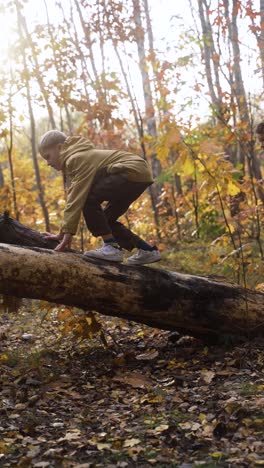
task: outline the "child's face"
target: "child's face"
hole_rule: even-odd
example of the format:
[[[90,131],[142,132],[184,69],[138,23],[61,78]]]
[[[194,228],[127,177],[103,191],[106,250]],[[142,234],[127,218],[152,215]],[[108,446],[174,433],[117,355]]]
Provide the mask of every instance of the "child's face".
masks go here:
[[[61,164],[59,158],[60,149],[62,145],[60,144],[57,145],[49,148],[42,154],[42,156],[46,161],[48,165],[59,171],[62,169]]]

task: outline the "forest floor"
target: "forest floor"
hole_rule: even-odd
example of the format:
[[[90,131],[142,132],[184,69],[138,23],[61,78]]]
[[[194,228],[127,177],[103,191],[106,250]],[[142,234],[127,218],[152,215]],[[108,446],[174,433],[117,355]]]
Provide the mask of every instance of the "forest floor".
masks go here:
[[[59,339],[59,327],[55,312],[42,322],[43,312],[29,309],[30,303],[26,301],[18,313],[2,313],[0,319],[0,467],[73,467],[77,468],[100,467],[209,467],[249,467],[264,465],[264,374],[264,342],[257,341],[228,347],[210,346],[189,338],[180,339],[174,334],[119,320],[100,317],[108,344],[107,348],[98,336],[90,340],[74,341],[71,335]],[[35,308],[44,305],[38,302]]]

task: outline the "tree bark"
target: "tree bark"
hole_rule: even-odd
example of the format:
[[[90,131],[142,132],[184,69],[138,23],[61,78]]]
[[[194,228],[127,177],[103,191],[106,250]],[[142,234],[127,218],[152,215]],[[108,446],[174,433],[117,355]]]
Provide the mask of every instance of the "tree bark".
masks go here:
[[[202,57],[205,64],[206,77],[211,101],[217,116],[219,117],[221,114],[221,100],[219,96],[219,88],[215,86],[213,75],[213,69],[216,73],[217,81],[219,80],[218,71],[216,64],[213,59],[213,54],[214,48],[213,37],[211,27],[207,13],[205,13],[204,8],[206,9],[207,5],[203,0],[198,0],[199,15],[202,29],[202,35],[203,42],[202,53]]]
[[[86,60],[83,53],[78,36],[78,34],[74,18],[73,10],[73,6],[71,2],[70,13],[70,20],[73,28],[74,34],[74,36],[73,41],[79,56],[80,61],[82,70],[81,77],[83,83],[83,87],[85,94],[87,105],[87,109],[89,114],[91,115],[91,105],[90,98],[88,90],[88,85],[89,81],[91,84],[92,80],[92,79],[87,67]],[[69,34],[70,32],[70,27],[68,30]],[[67,21],[67,27],[69,23]]]
[[[2,166],[0,163],[0,188],[1,190],[4,186],[4,176]]]
[[[102,81],[102,75],[99,74],[96,65],[96,59],[94,53],[94,46],[92,37],[92,33],[89,19],[87,22],[85,19],[81,7],[82,3],[78,0],[73,0],[76,7],[84,35],[85,42],[89,56],[91,66],[93,73],[93,88],[96,94],[98,102],[104,110],[104,112],[97,116],[100,124],[103,124],[104,129],[111,129],[112,124],[111,124],[109,111],[105,92],[102,86],[102,82],[104,79],[104,77]],[[86,5],[85,9],[88,7]]]
[[[259,44],[259,48],[261,60],[262,77],[263,83],[263,91],[264,89],[264,0],[260,0],[260,31]]]
[[[50,38],[50,44],[52,51],[55,69],[56,71],[57,79],[60,84],[60,87],[63,82],[64,73],[61,70],[60,63],[60,59],[58,59],[55,52],[56,48],[56,43],[55,39],[50,22],[49,18],[49,14],[46,0],[44,0],[44,2],[46,13],[47,23],[49,36]],[[71,116],[69,109],[69,107],[67,101],[64,96],[64,92],[61,92],[61,89],[58,89],[61,95],[60,100],[62,100],[65,111],[68,129],[69,134],[73,136],[73,128]],[[56,127],[51,127],[54,128]]]
[[[146,53],[145,49],[144,32],[141,16],[141,10],[139,0],[133,0],[133,13],[135,25],[135,40],[137,45],[139,61],[139,66],[141,74],[143,91],[145,104],[145,111],[148,134],[155,139],[157,136],[157,127],[154,108],[150,80],[147,68]],[[158,177],[161,172],[161,165],[154,150],[153,149],[151,156],[151,164],[154,177]],[[155,190],[153,190],[153,194],[155,203],[157,205],[159,201],[159,197],[161,193],[162,186],[160,183],[155,185]]]
[[[87,310],[95,310],[106,315],[119,317],[162,329],[175,330],[179,332],[215,342],[220,338],[225,339],[227,335],[239,338],[264,335],[264,294],[227,283],[224,279],[187,275],[154,268],[142,267],[129,267],[125,265],[90,259],[78,253],[60,253],[38,247],[51,247],[50,241],[45,240],[41,234],[26,227],[5,215],[0,215],[0,242],[6,242],[0,244],[0,293],[17,297],[26,297],[34,299],[43,299],[51,302],[74,306]],[[9,245],[9,242],[23,243],[29,248]]]
[[[263,48],[264,42],[264,0],[260,0],[259,3],[259,12],[260,22],[258,26],[255,22],[255,12],[252,7],[252,5],[250,5],[253,14],[250,16],[251,22],[251,30],[253,33],[256,39],[260,57],[261,65],[261,69],[263,92],[264,90],[264,46]]]
[[[37,156],[36,139],[36,127],[34,114],[31,95],[30,79],[30,75],[28,67],[25,49],[23,45],[24,41],[23,33],[22,28],[22,20],[21,16],[20,5],[18,1],[16,0],[15,5],[16,5],[17,19],[18,31],[21,47],[21,51],[24,75],[24,81],[26,89],[26,97],[27,101],[30,124],[31,136],[30,134],[32,158],[35,174],[37,188],[38,190],[39,201],[42,209],[45,225],[46,231],[50,231],[49,215],[45,200],[43,187],[42,185]]]
[[[8,158],[9,167],[11,183],[12,190],[13,208],[14,213],[17,220],[19,219],[19,212],[17,202],[17,197],[15,177],[14,171],[13,156],[13,112],[14,112],[12,100],[12,88],[13,76],[12,69],[10,63],[10,85],[8,99],[8,104],[9,126],[9,132],[8,139],[6,136],[6,143]]]
[[[34,65],[34,73],[38,83],[45,102],[49,117],[50,124],[52,129],[56,129],[56,125],[52,105],[50,104],[48,88],[47,90],[46,88],[41,70],[38,59],[38,53],[36,49],[35,43],[28,29],[26,20],[19,9],[19,16],[25,35],[26,40],[31,50],[32,58]]]

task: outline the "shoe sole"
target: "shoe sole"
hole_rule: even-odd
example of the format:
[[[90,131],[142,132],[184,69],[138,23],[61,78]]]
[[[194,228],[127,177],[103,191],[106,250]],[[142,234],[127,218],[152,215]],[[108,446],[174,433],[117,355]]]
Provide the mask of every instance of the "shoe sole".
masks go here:
[[[127,262],[127,265],[130,266],[146,265],[147,264],[157,263],[157,262],[161,261],[161,258],[158,259],[150,261],[143,262],[137,263]]]
[[[111,262],[122,263],[123,261],[123,259],[117,259],[119,260],[111,258],[108,257],[108,258],[95,255],[93,255],[85,254],[85,257],[98,259],[100,260],[113,261]]]

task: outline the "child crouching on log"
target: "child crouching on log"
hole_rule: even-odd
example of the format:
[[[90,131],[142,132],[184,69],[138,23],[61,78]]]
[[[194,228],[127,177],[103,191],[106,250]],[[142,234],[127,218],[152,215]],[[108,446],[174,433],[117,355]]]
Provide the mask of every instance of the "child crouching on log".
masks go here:
[[[46,238],[61,240],[55,251],[62,251],[70,247],[73,235],[76,233],[81,213],[82,211],[88,229],[95,236],[101,236],[104,242],[103,248],[84,252],[89,257],[118,262],[123,262],[123,249],[130,251],[135,248],[139,249],[137,253],[130,257],[127,262],[130,265],[149,264],[160,260],[160,254],[156,246],[151,246],[117,220],[120,216],[124,214],[132,203],[154,182],[148,164],[142,157],[124,151],[96,149],[92,143],[84,137],[78,136],[67,137],[63,132],[52,130],[43,135],[39,147],[40,154],[46,160],[48,165],[59,171],[63,171],[70,180],[70,186],[68,190],[66,206],[64,212],[64,220],[58,235],[46,234]],[[108,202],[104,210],[101,205],[104,201]]]

